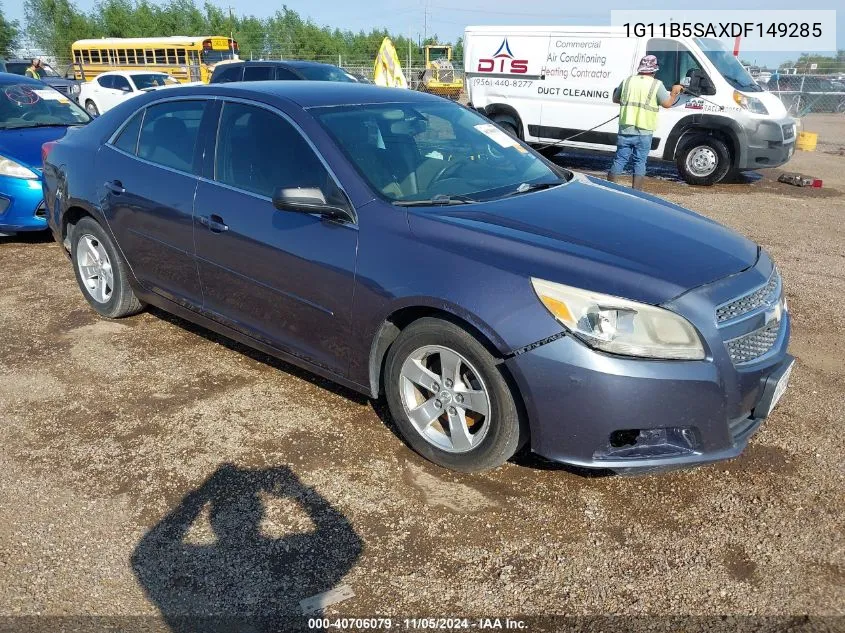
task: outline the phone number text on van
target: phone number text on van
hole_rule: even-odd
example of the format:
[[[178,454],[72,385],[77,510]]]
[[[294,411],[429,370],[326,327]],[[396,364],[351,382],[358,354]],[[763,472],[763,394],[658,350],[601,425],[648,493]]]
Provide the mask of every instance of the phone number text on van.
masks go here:
[[[534,82],[531,80],[507,79],[496,79],[484,77],[476,77],[472,80],[474,86],[493,86],[506,87],[521,88],[530,87]]]

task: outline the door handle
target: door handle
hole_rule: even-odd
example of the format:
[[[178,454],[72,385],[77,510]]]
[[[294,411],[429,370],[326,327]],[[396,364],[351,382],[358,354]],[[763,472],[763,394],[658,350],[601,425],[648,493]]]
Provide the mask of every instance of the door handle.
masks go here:
[[[114,180],[105,183],[104,186],[107,190],[116,195],[119,195],[125,192],[125,189],[122,184],[119,180]]]
[[[215,214],[208,216],[199,216],[198,221],[203,225],[209,228],[212,232],[221,233],[228,230],[229,228],[220,216]]]

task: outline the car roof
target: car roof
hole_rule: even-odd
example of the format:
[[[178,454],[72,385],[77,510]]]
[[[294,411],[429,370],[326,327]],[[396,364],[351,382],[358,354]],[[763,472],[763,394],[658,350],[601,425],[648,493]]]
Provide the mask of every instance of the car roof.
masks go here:
[[[303,108],[389,103],[422,103],[443,102],[442,98],[423,92],[399,88],[387,88],[370,84],[323,81],[247,81],[197,86],[174,87],[167,90],[168,96],[186,95],[231,96],[264,100],[276,98],[293,102]]]
[[[39,80],[12,73],[0,73],[0,85],[5,85],[14,83],[17,84],[30,84],[42,87],[48,85]]]
[[[141,75],[153,74],[170,76],[168,74],[162,71],[150,70],[117,70],[115,71],[108,71],[98,74],[97,77],[108,75],[120,75],[124,76]]]
[[[334,65],[320,62],[301,60],[250,60],[224,61],[219,64],[220,67],[225,67],[232,64],[253,65],[272,65],[285,66],[294,68],[325,67],[338,69],[339,67]]]

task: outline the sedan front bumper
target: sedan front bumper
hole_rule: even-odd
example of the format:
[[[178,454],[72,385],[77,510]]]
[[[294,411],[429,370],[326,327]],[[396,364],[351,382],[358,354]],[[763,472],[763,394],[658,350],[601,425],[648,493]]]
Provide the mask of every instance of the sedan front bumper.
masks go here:
[[[43,199],[42,184],[40,179],[25,179],[0,176],[0,233],[13,233],[27,231],[38,231],[47,229],[46,213],[41,203]]]
[[[522,393],[530,422],[532,451],[552,460],[583,467],[611,469],[626,473],[644,472],[697,465],[736,457],[743,451],[749,439],[769,413],[778,381],[791,367],[792,359],[786,352],[790,324],[786,318],[778,343],[779,347],[764,366],[743,372],[741,380],[725,380],[713,359],[698,361],[666,361],[627,358],[596,352],[568,334],[505,361]],[[726,393],[726,384],[733,384],[744,393]]]

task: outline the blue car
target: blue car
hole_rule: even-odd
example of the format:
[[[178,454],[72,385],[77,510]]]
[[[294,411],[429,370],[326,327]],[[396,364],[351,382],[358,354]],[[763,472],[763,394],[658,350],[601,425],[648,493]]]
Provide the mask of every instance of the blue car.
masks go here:
[[[717,223],[655,197],[559,168],[473,111],[435,96],[412,91],[325,82],[256,82],[176,88],[132,98],[51,147],[45,157],[44,188],[51,231],[68,252],[81,290],[92,308],[109,319],[129,316],[151,304],[378,399],[382,394],[407,444],[434,463],[464,472],[500,466],[524,445],[546,458],[579,466],[639,472],[705,463],[737,456],[784,393],[794,360],[787,353],[790,324],[781,278],[770,256],[754,243]]]
[[[42,146],[63,137],[69,127],[84,125],[91,119],[82,109],[66,96],[37,80],[0,72],[0,236],[19,232],[47,230],[47,226],[41,182]]]

